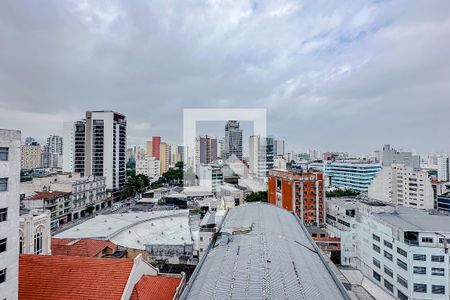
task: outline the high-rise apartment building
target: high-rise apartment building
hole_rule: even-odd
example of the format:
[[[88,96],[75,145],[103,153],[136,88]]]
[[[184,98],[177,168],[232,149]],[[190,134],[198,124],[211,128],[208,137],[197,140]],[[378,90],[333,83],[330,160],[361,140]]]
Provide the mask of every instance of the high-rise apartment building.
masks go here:
[[[285,154],[285,141],[283,140],[275,140],[274,143],[275,147],[274,148],[274,155],[277,156],[284,156]]]
[[[269,170],[273,168],[274,162],[274,142],[273,138],[268,138],[262,137],[258,135],[252,135],[249,139],[249,172],[259,177],[267,177]]]
[[[42,159],[42,166],[45,168],[62,168],[63,154],[63,137],[58,136],[54,135],[50,135],[47,139],[47,141],[43,148]]]
[[[224,148],[223,159],[227,159],[233,155],[235,155],[238,159],[242,160],[242,129],[240,129],[240,125],[238,121],[231,120],[227,122],[225,127]]]
[[[373,199],[391,203],[398,206],[411,207],[423,209],[433,209],[435,200],[431,179],[430,179],[427,171],[416,169],[400,164],[394,164],[389,167],[383,167],[381,171],[376,175],[368,190],[368,196]]]
[[[152,156],[156,158],[158,160],[160,160],[160,149],[161,137],[157,136],[153,136],[152,139]]]
[[[160,158],[160,174],[162,174],[168,171],[169,169],[170,159],[170,155],[169,146],[168,144],[163,142],[164,143],[160,143],[159,146],[158,154]]]
[[[154,157],[153,154],[153,143],[150,139],[149,141],[146,141],[146,157]]]
[[[0,294],[2,299],[18,299],[18,276],[19,234],[19,197],[20,169],[21,153],[20,155],[21,142],[20,131],[0,129]]]
[[[63,172],[71,172],[79,173],[84,177],[85,169],[85,162],[86,148],[85,150],[86,142],[86,124],[84,120],[73,122],[65,122],[64,125],[63,148]]]
[[[217,138],[213,136],[205,135],[203,135],[196,139],[196,156],[197,154],[196,160],[198,164],[209,164],[216,160],[218,156],[217,154],[218,150],[218,147]]]
[[[444,182],[448,182],[450,179],[449,172],[450,170],[449,157],[443,156],[439,157],[438,157],[437,161],[438,170],[438,180]]]
[[[416,155],[413,155],[412,152],[408,152],[398,151],[395,149],[391,148],[389,144],[385,144],[383,148],[382,159],[382,166],[389,166],[396,163],[403,164],[408,167],[413,167],[411,168],[416,169],[420,168],[420,156]]]
[[[273,169],[269,171],[268,186],[268,202],[275,205],[296,213],[305,225],[321,225],[324,221],[325,198],[324,177],[324,173],[309,170],[302,172]]]
[[[87,176],[91,175],[98,176],[106,176],[106,189],[115,190],[120,188],[125,184],[126,178],[126,120],[124,115],[111,111],[88,111],[86,114],[86,136],[85,175]]]
[[[42,147],[38,144],[26,144],[21,146],[21,157],[20,161],[22,170],[23,169],[28,169],[41,168],[42,166]]]

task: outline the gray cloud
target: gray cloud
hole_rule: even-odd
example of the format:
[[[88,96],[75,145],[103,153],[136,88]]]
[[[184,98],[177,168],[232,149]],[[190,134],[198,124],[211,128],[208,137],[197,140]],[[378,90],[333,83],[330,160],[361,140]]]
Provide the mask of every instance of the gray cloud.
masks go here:
[[[182,142],[182,109],[194,107],[264,107],[268,109],[270,134],[287,139],[289,149],[313,147],[366,153],[388,142],[423,151],[450,151],[450,140],[445,138],[450,127],[450,69],[447,62],[450,58],[450,1],[242,1],[80,1],[3,1],[0,6],[0,99],[1,127],[22,129],[24,134],[42,138],[49,134],[62,132],[62,121],[81,118],[86,109],[112,109],[126,114],[129,121],[129,144],[143,143],[150,135],[160,135],[170,142]]]

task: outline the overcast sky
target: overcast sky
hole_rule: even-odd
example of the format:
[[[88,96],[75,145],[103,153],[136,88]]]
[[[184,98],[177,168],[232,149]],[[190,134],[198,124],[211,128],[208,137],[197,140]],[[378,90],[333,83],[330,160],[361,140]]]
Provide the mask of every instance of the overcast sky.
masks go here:
[[[50,134],[62,134],[62,122],[83,118],[85,110],[115,110],[126,115],[129,123],[129,144],[142,144],[151,135],[160,135],[169,142],[182,142],[182,108],[211,107],[237,107],[266,108],[268,113],[268,130],[275,138],[285,138],[288,150],[312,148],[366,153],[390,143],[399,148],[414,149],[421,152],[450,151],[450,1],[366,1],[169,1],[25,1],[11,0],[0,3],[0,127],[20,129],[24,136],[33,136],[41,139]]]

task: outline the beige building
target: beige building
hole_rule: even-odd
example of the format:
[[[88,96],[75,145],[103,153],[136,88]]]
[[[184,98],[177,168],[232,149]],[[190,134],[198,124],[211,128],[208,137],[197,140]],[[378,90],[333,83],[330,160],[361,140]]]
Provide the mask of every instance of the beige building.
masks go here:
[[[154,156],[153,151],[153,143],[151,140],[146,142],[146,157],[152,157]]]
[[[160,155],[160,174],[162,174],[168,171],[169,167],[169,157],[170,159],[169,152],[169,145],[165,143],[160,143],[159,149]]]
[[[51,255],[51,240],[50,217],[50,210],[32,210],[27,214],[21,215],[19,221],[20,221],[19,228],[19,250],[20,254],[36,254]]]
[[[41,166],[42,149],[40,145],[22,145],[21,148],[21,168],[23,169],[27,169],[40,168]]]

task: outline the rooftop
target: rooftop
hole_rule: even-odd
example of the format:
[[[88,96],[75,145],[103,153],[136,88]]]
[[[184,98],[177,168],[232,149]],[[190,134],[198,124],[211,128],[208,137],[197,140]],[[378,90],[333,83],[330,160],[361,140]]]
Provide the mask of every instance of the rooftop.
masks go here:
[[[24,255],[20,255],[19,264],[19,299],[31,299],[38,300],[43,299],[47,300],[52,299],[121,299],[124,289],[133,266],[133,261],[126,259],[115,260],[109,259],[68,256]]]
[[[442,214],[434,214],[433,211],[428,211],[416,209],[414,208],[398,207],[394,213],[379,213],[375,216],[380,219],[386,223],[398,228],[404,231],[420,231],[437,232],[441,232],[450,233],[450,216]]]
[[[37,192],[28,199],[31,200],[38,200],[56,198],[64,196],[70,193],[65,192],[57,191],[56,191],[50,191],[46,192]]]
[[[177,289],[180,284],[182,279],[178,277],[158,276],[151,276],[147,275],[142,277],[138,283],[134,287],[130,300],[172,300],[177,291]]]
[[[51,245],[52,255],[64,255],[73,256],[96,257],[100,253],[106,248],[109,248],[113,250],[117,249],[117,245],[105,240],[86,239],[76,240],[64,239],[52,238]]]
[[[334,274],[326,265],[323,255],[309,236],[297,217],[285,210],[268,204],[260,203],[252,203],[230,209],[221,228],[222,236],[226,236],[226,232],[233,233],[228,238],[222,238],[222,242],[217,242],[207,253],[204,260],[199,264],[186,291],[182,294],[182,299],[332,299],[349,299],[348,295]]]
[[[189,224],[189,210],[163,210],[158,211],[120,214],[100,215],[81,224],[56,235],[57,238],[77,239],[86,238],[90,238],[108,240],[115,244],[128,248],[145,250],[145,245],[151,244],[170,245],[193,244]]]

